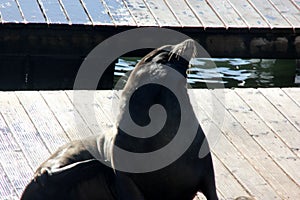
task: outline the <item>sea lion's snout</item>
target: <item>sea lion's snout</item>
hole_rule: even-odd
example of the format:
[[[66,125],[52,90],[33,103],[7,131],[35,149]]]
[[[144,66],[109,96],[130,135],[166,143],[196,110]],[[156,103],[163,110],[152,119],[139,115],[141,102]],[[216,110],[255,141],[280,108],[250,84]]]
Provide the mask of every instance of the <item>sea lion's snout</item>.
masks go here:
[[[177,61],[181,59],[185,60],[187,63],[189,62],[191,58],[195,57],[197,52],[195,41],[191,39],[188,39],[176,45],[172,46],[173,47],[169,54],[170,55],[169,60],[174,59],[178,60]]]

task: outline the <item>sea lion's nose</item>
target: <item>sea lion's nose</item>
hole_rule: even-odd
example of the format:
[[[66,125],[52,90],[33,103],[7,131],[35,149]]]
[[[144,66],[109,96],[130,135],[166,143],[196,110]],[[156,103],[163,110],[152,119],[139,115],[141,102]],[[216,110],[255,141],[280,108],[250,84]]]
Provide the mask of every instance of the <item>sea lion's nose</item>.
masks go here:
[[[192,39],[187,39],[182,42],[176,45],[174,49],[173,48],[174,53],[175,53],[179,56],[184,58],[184,59],[188,61],[192,58],[195,57],[197,52],[196,47],[195,41]]]

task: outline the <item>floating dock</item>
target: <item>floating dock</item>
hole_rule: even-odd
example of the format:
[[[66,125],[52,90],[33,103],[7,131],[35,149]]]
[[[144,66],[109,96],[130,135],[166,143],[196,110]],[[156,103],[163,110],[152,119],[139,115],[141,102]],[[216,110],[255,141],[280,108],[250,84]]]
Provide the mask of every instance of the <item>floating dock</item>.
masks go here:
[[[220,199],[232,199],[238,196],[251,196],[256,200],[271,199],[299,199],[300,192],[300,88],[270,88],[268,89],[217,89],[213,90],[201,89],[194,89],[189,91],[196,114],[201,125],[208,137],[212,134],[217,137],[209,141],[212,149],[218,191]],[[21,91],[17,92],[0,92],[0,199],[18,199],[24,188],[31,178],[35,169],[60,146],[71,140],[98,134],[113,128],[113,109],[118,101],[118,92],[110,91],[77,91],[75,95],[94,96],[94,101],[85,103],[84,108],[74,103],[74,91]],[[86,115],[85,111],[88,106],[92,108],[98,122],[92,121],[93,115]],[[202,199],[200,194],[198,198]]]

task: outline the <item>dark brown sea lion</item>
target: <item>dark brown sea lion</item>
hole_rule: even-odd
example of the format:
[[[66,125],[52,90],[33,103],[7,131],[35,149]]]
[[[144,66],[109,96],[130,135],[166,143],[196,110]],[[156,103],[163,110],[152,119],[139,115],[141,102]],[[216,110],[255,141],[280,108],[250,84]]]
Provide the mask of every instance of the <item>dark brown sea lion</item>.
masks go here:
[[[201,191],[208,200],[217,200],[214,172],[211,156],[204,134],[196,118],[189,100],[186,87],[186,71],[189,65],[189,61],[195,52],[195,44],[193,40],[188,40],[176,45],[167,45],[152,51],[139,62],[131,74],[123,91],[120,102],[120,113],[116,123],[117,130],[83,141],[74,141],[62,147],[38,168],[33,179],[26,188],[21,199],[26,200],[38,199],[49,200],[70,199],[75,200],[112,199],[147,200],[165,199],[176,199],[180,200],[193,199],[197,191]],[[161,154],[163,156],[155,163],[151,159],[136,163],[118,152],[118,148],[138,154],[143,154],[156,151],[163,148],[177,139],[176,133],[180,130],[184,133],[184,137],[179,139],[178,148],[186,143],[190,145],[182,152],[176,148]],[[129,117],[140,126],[147,126],[150,122],[160,127],[160,121],[165,122],[157,134],[151,135],[151,130],[127,134],[131,129]],[[158,115],[151,116],[149,109],[154,105],[161,105],[165,110],[166,117]],[[156,165],[177,154],[180,155],[173,161],[160,168],[155,169]],[[176,94],[166,86],[156,84],[157,80],[169,84],[176,90]],[[177,93],[183,100],[184,105],[178,100]],[[123,168],[133,168],[132,171],[122,171]],[[207,152],[199,159],[199,152]],[[186,123],[184,129],[180,129],[181,123]],[[191,127],[197,124],[194,133]],[[174,70],[174,75],[167,69]],[[176,73],[180,74],[179,79]],[[143,172],[139,170],[147,169]],[[141,137],[137,137],[140,133]]]

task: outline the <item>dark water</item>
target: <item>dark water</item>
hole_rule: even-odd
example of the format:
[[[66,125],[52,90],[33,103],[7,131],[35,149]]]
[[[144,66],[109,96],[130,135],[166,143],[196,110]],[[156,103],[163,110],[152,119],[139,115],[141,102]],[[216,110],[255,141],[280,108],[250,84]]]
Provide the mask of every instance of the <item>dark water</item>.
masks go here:
[[[191,61],[191,67],[188,71],[188,83],[194,88],[207,88],[207,83],[222,83],[226,88],[239,87],[249,87],[253,88],[260,87],[296,87],[300,86],[300,71],[296,72],[296,60],[278,59],[236,59],[220,58],[206,59],[196,58]],[[119,79],[120,77],[127,76],[128,74],[134,67],[140,58],[120,58],[115,67],[115,84]]]

